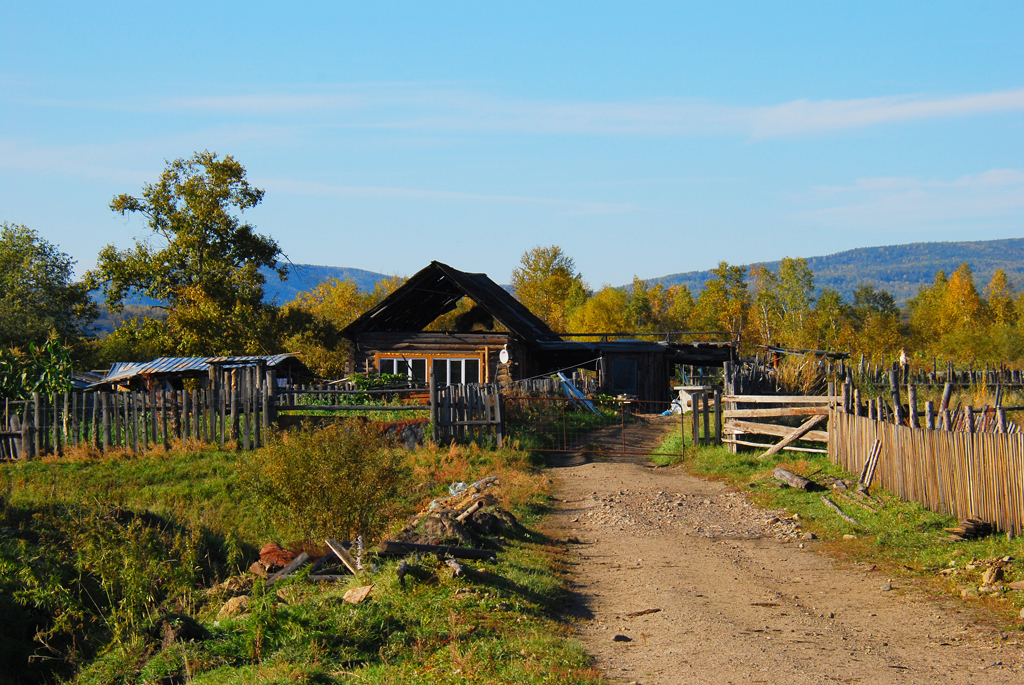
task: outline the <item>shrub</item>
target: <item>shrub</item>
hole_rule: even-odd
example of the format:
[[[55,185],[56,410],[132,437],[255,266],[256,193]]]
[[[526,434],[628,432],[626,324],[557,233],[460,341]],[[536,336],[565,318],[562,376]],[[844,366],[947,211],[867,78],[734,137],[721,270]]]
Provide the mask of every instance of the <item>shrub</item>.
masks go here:
[[[292,431],[271,439],[265,448],[246,458],[246,482],[269,516],[288,516],[290,526],[296,534],[309,541],[321,541],[328,537],[376,536],[384,530],[388,520],[388,511],[408,473],[400,452],[374,426],[351,418],[322,428]]]

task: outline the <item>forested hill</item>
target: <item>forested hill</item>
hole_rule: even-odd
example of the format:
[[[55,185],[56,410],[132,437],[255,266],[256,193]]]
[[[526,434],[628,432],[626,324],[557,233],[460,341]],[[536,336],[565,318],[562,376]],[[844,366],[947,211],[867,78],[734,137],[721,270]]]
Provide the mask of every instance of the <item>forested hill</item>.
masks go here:
[[[981,291],[997,269],[1003,269],[1011,281],[1019,288],[1024,287],[1024,238],[988,241],[960,242],[935,242],[854,249],[826,256],[805,257],[815,276],[815,284],[819,290],[828,287],[839,291],[849,302],[858,284],[867,283],[891,292],[901,306],[917,293],[922,284],[931,284],[938,270],[945,270],[948,275],[963,262],[967,262],[972,269],[977,287]],[[696,294],[711,275],[710,270],[674,274],[648,280],[649,284],[661,283],[666,286],[686,285]],[[779,261],[759,263],[771,269],[777,269]]]
[[[287,281],[281,281],[275,273],[268,269],[261,269],[266,278],[266,301],[276,301],[277,304],[282,305],[294,299],[299,292],[311,290],[330,278],[353,280],[361,290],[368,291],[372,290],[377,281],[386,277],[382,274],[355,268],[324,266],[301,264],[289,264]]]

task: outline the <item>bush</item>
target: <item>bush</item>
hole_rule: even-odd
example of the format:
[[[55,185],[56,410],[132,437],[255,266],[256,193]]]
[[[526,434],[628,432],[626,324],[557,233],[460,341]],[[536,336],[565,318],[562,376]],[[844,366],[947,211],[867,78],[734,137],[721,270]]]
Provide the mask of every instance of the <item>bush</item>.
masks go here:
[[[388,521],[388,511],[408,473],[398,449],[381,435],[380,430],[355,418],[317,429],[292,431],[271,440],[265,448],[246,458],[246,481],[269,516],[287,516],[294,532],[306,540],[319,542],[328,537],[353,537],[360,534],[372,539],[383,531]]]

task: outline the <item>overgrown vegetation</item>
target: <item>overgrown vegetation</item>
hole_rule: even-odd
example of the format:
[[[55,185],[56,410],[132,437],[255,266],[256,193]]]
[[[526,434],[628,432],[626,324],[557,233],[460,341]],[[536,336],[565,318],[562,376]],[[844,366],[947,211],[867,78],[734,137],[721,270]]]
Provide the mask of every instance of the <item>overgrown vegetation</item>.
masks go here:
[[[271,437],[264,448],[255,452],[244,463],[247,481],[253,496],[267,508],[284,515],[302,539],[321,541],[328,537],[354,539],[358,534],[374,540],[388,523],[388,514],[403,482],[407,480],[403,456],[396,446],[381,438],[379,429],[362,421],[351,419],[316,430],[298,430]]]
[[[0,609],[11,625],[2,641],[4,662],[19,665],[0,676],[0,682],[27,683],[66,678],[75,683],[144,683],[168,677],[199,683],[281,682],[459,682],[594,683],[602,681],[557,615],[565,592],[557,572],[562,548],[529,528],[547,508],[547,481],[527,452],[466,446],[427,447],[399,453],[357,422],[285,437],[265,451],[243,455],[197,449],[102,458],[79,456],[0,466],[5,486],[0,537]],[[374,575],[335,585],[310,585],[303,572],[269,589],[258,580],[248,586],[248,610],[234,617],[217,616],[262,544],[273,539],[288,545],[329,529],[332,536],[402,526],[407,515],[445,493],[451,482],[476,480],[497,475],[501,485],[491,489],[502,507],[514,511],[526,527],[497,541],[498,561],[478,565],[486,572],[456,579],[435,557],[412,559],[403,585],[396,574],[397,560],[382,560]],[[332,528],[328,516],[293,515],[292,504],[303,498],[287,491],[305,481],[315,491],[298,507],[325,507],[340,519]],[[373,582],[372,597],[355,607],[340,600],[347,588]],[[377,518],[361,519],[350,511],[354,502],[378,505]],[[393,491],[371,492],[381,474],[392,480]],[[187,628],[186,637],[168,639],[165,624]],[[301,461],[290,473],[279,471],[290,457]],[[27,662],[33,653],[47,659]]]

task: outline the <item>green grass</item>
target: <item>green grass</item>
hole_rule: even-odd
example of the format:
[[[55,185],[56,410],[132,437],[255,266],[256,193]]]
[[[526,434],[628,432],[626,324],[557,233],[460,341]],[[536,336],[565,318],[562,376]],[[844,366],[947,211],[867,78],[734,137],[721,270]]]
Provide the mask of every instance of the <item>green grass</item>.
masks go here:
[[[944,528],[957,525],[954,517],[929,511],[917,503],[905,502],[878,487],[871,490],[873,513],[848,500],[825,491],[809,492],[780,485],[770,477],[777,465],[819,483],[826,483],[835,478],[856,482],[856,476],[844,472],[829,461],[826,455],[786,452],[764,460],[759,459],[761,451],[743,451],[732,455],[726,446],[693,448],[687,443],[687,454],[682,463],[687,470],[697,475],[723,481],[738,490],[748,492],[755,503],[766,508],[780,508],[801,516],[803,530],[815,533],[823,541],[826,552],[849,562],[875,563],[891,577],[912,578],[940,592],[958,596],[964,588],[978,588],[984,567],[970,571],[963,568],[970,560],[1009,556],[1019,560],[1006,570],[1006,582],[1024,579],[1024,539],[1008,540],[1003,533],[972,541],[950,542]],[[1008,627],[1023,628],[1024,624],[1017,615],[1024,606],[1024,593],[1010,592],[989,597],[983,600]],[[825,494],[858,523],[852,525],[822,504],[821,497]],[[680,437],[669,437],[661,448],[663,453],[678,452]],[[961,568],[955,576],[940,576],[938,571],[950,568],[951,563]],[[653,455],[655,463],[670,463],[672,458]],[[857,539],[843,539],[850,534]]]
[[[254,590],[251,610],[237,618],[218,621],[217,614],[227,597],[205,589],[234,570],[247,568],[264,542],[290,540],[289,513],[259,506],[241,476],[247,454],[215,451],[156,452],[141,456],[73,461],[56,459],[0,466],[0,527],[41,533],[38,542],[0,535],[0,612],[8,615],[8,627],[0,641],[0,659],[11,654],[24,664],[27,650],[47,653],[40,644],[31,644],[34,623],[45,617],[57,626],[64,606],[85,623],[68,627],[58,645],[76,660],[55,666],[53,661],[36,662],[11,682],[64,679],[75,684],[152,682],[167,675],[188,676],[194,683],[496,683],[604,683],[559,613],[565,600],[563,547],[531,529],[547,510],[546,478],[536,469],[536,460],[523,452],[469,447],[423,448],[408,454],[410,479],[393,513],[397,522],[416,504],[445,493],[449,482],[498,474],[503,484],[494,493],[528,527],[500,541],[497,562],[467,564],[486,572],[459,579],[433,556],[408,560],[413,567],[402,588],[395,572],[397,559],[382,560],[377,573],[343,584],[309,584],[304,570],[264,595]],[[161,647],[160,636],[146,627],[167,610],[195,616],[211,635],[205,641]],[[137,521],[123,525],[108,514],[115,507],[158,515],[152,532]],[[365,583],[375,584],[371,597],[355,607],[340,600],[348,588]],[[136,618],[116,619],[128,606]],[[16,610],[17,630],[9,628]]]

